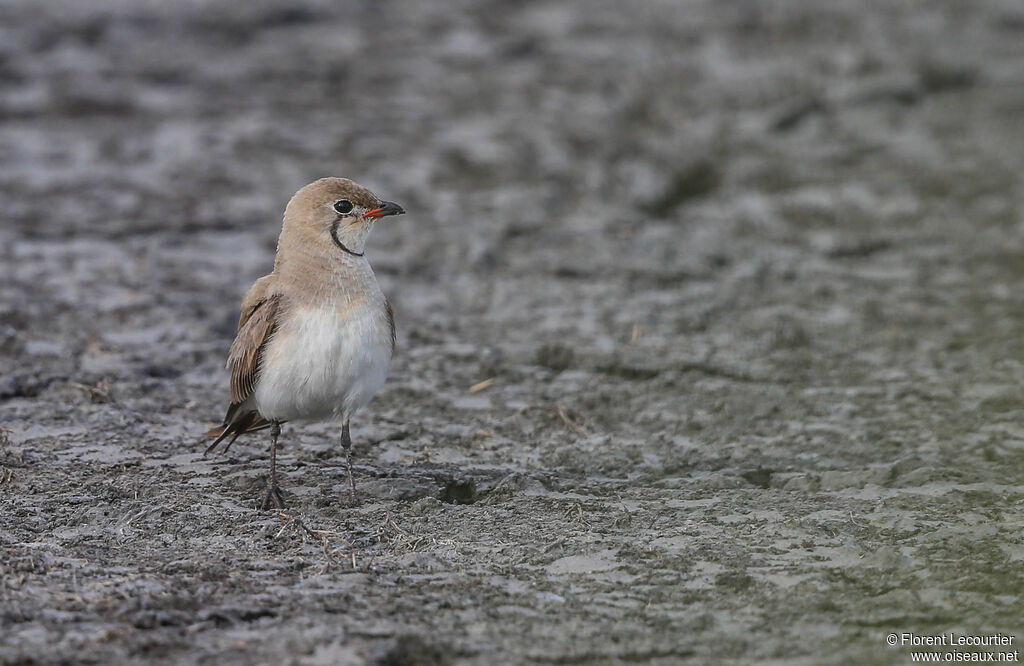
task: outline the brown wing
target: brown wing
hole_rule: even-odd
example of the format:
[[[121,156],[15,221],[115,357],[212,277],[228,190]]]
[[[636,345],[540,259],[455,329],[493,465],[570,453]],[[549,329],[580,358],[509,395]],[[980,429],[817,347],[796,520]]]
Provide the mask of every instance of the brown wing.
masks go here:
[[[238,332],[229,352],[227,367],[231,373],[230,393],[232,405],[243,403],[252,393],[258,376],[261,357],[265,344],[276,328],[280,297],[271,296],[255,304],[248,314],[243,311],[243,319],[240,323]]]
[[[229,352],[227,367],[231,372],[230,392],[231,400],[222,425],[209,430],[206,435],[217,439],[206,449],[207,455],[227,438],[232,437],[225,446],[225,450],[242,434],[262,429],[270,423],[254,410],[248,408],[243,410],[243,406],[254,390],[258,376],[264,347],[276,328],[280,306],[280,296],[266,296],[273,276],[266,276],[255,283],[246,296],[242,304],[237,334]]]
[[[396,329],[393,309],[389,301],[385,300],[385,305],[387,321],[389,326],[390,332],[391,351],[394,355],[396,344]]]

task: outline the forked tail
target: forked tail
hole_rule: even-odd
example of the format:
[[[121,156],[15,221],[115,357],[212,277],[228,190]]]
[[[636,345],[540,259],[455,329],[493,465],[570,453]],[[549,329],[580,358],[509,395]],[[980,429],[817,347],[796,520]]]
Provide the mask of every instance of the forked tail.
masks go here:
[[[227,451],[237,438],[244,434],[261,430],[270,427],[271,423],[254,410],[239,414],[236,405],[232,405],[225,418],[225,424],[212,428],[206,432],[206,436],[217,438],[205,449],[204,456],[214,451],[226,438],[231,437],[221,451]]]

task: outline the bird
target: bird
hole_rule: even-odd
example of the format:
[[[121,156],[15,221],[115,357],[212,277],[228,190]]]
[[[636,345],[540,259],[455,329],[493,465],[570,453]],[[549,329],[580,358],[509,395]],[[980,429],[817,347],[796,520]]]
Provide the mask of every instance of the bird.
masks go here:
[[[326,177],[300,188],[286,205],[272,273],[257,279],[242,300],[236,336],[229,350],[226,369],[230,371],[230,402],[222,424],[205,433],[214,440],[205,451],[209,454],[223,443],[225,452],[240,435],[270,429],[270,464],[262,510],[285,507],[277,479],[276,458],[282,423],[330,421],[341,425],[340,443],[345,455],[351,501],[355,504],[355,484],[352,476],[350,418],[373,398],[385,383],[396,344],[394,312],[381,290],[364,252],[368,236],[378,220],[406,213],[400,205],[381,199],[368,189],[346,178]]]

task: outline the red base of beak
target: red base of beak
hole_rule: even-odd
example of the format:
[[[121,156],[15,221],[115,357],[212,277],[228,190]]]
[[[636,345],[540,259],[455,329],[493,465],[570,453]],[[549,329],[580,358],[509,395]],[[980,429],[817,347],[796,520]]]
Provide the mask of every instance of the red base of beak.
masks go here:
[[[376,219],[386,216],[404,214],[404,209],[397,204],[387,201],[382,201],[380,207],[367,211],[363,216],[364,219]]]

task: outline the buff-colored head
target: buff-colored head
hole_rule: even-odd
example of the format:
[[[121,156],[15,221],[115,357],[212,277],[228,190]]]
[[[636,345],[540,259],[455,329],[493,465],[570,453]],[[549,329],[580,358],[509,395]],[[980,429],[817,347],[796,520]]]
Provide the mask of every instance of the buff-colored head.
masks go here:
[[[308,249],[319,247],[328,248],[332,246],[337,251],[353,256],[361,256],[364,251],[366,238],[377,220],[386,216],[403,214],[404,210],[397,204],[382,200],[365,187],[345,178],[330,177],[320,179],[300,189],[292,198],[286,208],[278,255],[293,245],[304,246]]]

